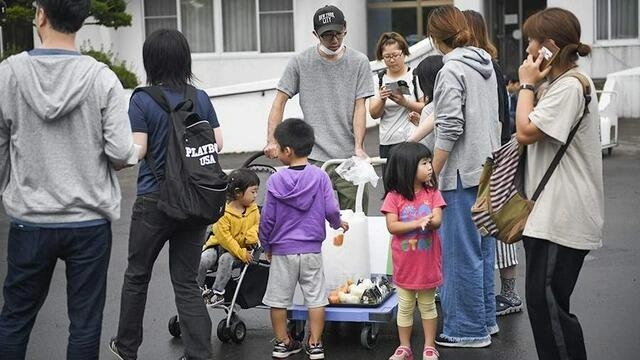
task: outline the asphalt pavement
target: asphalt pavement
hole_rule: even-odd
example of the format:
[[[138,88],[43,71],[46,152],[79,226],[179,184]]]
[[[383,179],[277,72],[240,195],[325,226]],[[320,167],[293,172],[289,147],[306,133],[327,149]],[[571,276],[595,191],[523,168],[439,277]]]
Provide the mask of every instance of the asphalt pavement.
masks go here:
[[[604,247],[588,255],[572,299],[572,310],[582,322],[589,359],[625,360],[638,359],[640,355],[640,260],[640,217],[637,212],[640,202],[640,119],[620,121],[620,144],[610,156],[604,155],[605,211],[605,234]],[[183,349],[182,341],[170,335],[167,328],[168,319],[176,313],[174,299],[168,271],[168,254],[166,246],[157,260],[150,285],[144,323],[144,340],[139,352],[139,359],[175,359],[182,355]],[[119,313],[120,293],[127,260],[127,246],[131,210],[135,195],[137,168],[122,171],[119,175],[123,195],[121,219],[113,223],[113,243],[108,281],[107,301],[104,312],[101,359],[113,359],[107,347],[108,341],[116,332]],[[26,359],[65,359],[69,323],[66,312],[66,281],[64,275],[64,263],[59,262],[53,275],[51,289],[33,328]],[[484,349],[440,349],[441,359],[476,360],[537,359],[527,315],[526,311],[498,318],[500,333],[493,337],[491,346]],[[324,339],[327,359],[388,359],[398,343],[395,325],[392,321],[381,326],[376,344],[372,350],[364,349],[360,344],[361,323],[327,323]],[[216,338],[215,327],[225,314],[219,310],[210,310],[214,330],[212,341],[215,359],[269,359],[272,347],[272,338],[268,310],[264,309],[241,310],[240,315],[247,326],[247,336],[242,344],[223,344]],[[6,276],[6,261],[8,221],[3,208],[0,212],[0,280]],[[227,168],[237,168],[250,154],[224,154],[220,162]],[[519,247],[518,290],[524,295],[524,251]],[[373,128],[367,133],[367,148],[372,156],[377,154],[377,129]],[[419,354],[423,344],[418,315],[412,340],[414,351]],[[371,194],[370,211],[374,214],[380,206],[381,188],[380,184]],[[291,359],[307,359],[305,354],[297,354]]]

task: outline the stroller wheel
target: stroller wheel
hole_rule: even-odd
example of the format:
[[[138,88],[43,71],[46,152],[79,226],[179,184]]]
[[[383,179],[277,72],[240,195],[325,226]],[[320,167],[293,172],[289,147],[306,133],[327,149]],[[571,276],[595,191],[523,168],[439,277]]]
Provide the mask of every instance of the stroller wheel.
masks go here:
[[[238,318],[236,321],[232,322],[230,332],[230,336],[232,341],[238,344],[242,342],[244,339],[246,335],[246,326],[244,322]]]
[[[174,337],[180,337],[181,335],[181,331],[179,321],[177,315],[175,315],[169,319],[168,326],[168,330],[170,334]]]
[[[217,336],[220,341],[224,343],[229,343],[231,339],[231,333],[230,329],[226,327],[226,318],[224,318],[218,323],[217,330]]]

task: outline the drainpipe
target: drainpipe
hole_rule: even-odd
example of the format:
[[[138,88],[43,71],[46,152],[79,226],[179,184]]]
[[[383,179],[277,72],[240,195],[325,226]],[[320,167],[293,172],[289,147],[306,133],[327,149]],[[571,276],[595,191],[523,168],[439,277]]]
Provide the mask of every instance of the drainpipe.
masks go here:
[[[6,3],[2,0],[0,0],[0,57],[1,59],[4,55],[4,46],[3,39],[2,26],[1,26],[4,21],[6,14]]]

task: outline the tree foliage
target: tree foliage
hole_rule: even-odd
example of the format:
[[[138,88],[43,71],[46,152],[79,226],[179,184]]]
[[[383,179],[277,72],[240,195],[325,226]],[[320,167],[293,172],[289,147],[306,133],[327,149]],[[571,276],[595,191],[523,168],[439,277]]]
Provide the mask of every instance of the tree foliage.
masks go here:
[[[101,25],[117,29],[118,27],[129,26],[131,25],[132,18],[130,14],[126,13],[126,4],[125,0],[92,0],[91,14],[96,21],[87,23],[92,24]]]
[[[91,0],[91,15],[93,19],[90,18],[87,24],[98,25],[102,25],[107,27],[116,28],[126,26],[131,26],[132,16],[126,12],[126,0]],[[35,14],[35,10],[32,6],[33,0],[7,0],[7,10],[5,24],[28,24],[32,23]]]

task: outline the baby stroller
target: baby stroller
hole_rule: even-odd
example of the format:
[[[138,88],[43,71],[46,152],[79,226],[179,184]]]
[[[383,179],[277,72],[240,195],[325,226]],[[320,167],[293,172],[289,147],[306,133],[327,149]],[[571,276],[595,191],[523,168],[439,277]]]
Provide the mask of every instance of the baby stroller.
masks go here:
[[[216,329],[218,339],[224,343],[234,342],[240,344],[246,336],[246,325],[238,314],[240,310],[260,306],[266,289],[269,272],[269,262],[261,258],[262,249],[258,247],[252,250],[254,261],[249,264],[240,264],[232,269],[232,275],[225,289],[224,302],[212,308],[225,310],[226,317],[220,320]],[[266,190],[266,179],[277,171],[272,165],[253,163],[264,154],[260,152],[252,155],[240,166],[254,171],[260,179],[261,184],[256,201],[260,208],[263,202]],[[168,328],[170,334],[175,337],[181,337],[181,331],[178,316],[174,315],[169,319]],[[210,289],[215,279],[217,268],[208,272],[205,283]]]

